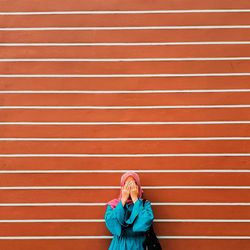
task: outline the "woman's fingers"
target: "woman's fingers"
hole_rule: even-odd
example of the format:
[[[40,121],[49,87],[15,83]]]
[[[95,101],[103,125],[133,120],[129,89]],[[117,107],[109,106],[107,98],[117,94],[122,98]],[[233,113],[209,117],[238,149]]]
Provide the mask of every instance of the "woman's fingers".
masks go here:
[[[130,187],[131,183],[131,181],[130,181],[128,182],[127,182],[125,186],[128,187]]]
[[[129,188],[129,184],[128,182],[125,186],[126,190],[129,190],[130,186]]]
[[[125,189],[129,191],[133,191],[138,190],[138,186],[136,185],[135,181],[131,180],[132,181],[128,181],[124,186]]]
[[[133,182],[130,187],[131,187],[130,190],[133,191],[138,190],[138,186],[134,183],[136,182]]]

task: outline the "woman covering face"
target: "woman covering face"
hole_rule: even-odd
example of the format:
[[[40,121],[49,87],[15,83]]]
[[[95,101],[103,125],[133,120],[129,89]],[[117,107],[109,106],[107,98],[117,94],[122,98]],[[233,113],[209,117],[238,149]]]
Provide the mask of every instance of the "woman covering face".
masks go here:
[[[113,236],[113,238],[109,247],[109,250],[121,250],[125,249],[138,250],[144,250],[143,244],[145,240],[145,233],[150,227],[154,220],[154,216],[150,201],[146,200],[144,207],[142,199],[143,192],[138,174],[132,171],[129,171],[121,176],[120,187],[121,185],[119,197],[111,200],[106,204],[105,221],[106,226]]]

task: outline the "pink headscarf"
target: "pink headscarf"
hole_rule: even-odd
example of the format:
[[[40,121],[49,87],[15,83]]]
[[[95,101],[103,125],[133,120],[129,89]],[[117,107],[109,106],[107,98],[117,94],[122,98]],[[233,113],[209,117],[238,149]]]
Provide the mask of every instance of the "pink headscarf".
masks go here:
[[[130,176],[132,176],[135,180],[135,181],[138,186],[138,198],[142,198],[143,192],[142,187],[141,189],[140,179],[137,173],[136,173],[132,171],[129,171],[125,173],[121,176],[121,179],[120,183],[121,187],[123,187],[127,178]],[[122,189],[120,189],[120,193],[119,198],[116,198],[109,201],[106,205],[110,204],[112,208],[115,208],[117,204],[118,204],[122,197]],[[130,204],[133,203],[132,199],[127,199],[126,203]]]

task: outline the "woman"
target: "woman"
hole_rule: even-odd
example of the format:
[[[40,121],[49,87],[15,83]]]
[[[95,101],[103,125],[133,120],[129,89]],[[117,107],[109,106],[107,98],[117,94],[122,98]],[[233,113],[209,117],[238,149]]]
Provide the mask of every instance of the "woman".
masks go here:
[[[105,223],[109,231],[113,234],[113,238],[109,247],[109,250],[144,250],[143,243],[145,240],[145,233],[150,227],[154,219],[154,215],[151,206],[151,201],[146,200],[144,207],[142,199],[143,191],[141,187],[140,180],[138,174],[132,171],[129,171],[121,176],[121,180],[120,182],[121,186],[119,198],[114,199],[110,201],[106,204]]]

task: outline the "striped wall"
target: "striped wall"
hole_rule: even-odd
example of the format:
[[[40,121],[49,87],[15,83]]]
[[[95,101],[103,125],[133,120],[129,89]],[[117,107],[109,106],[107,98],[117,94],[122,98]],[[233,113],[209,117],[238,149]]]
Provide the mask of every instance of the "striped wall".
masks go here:
[[[194,0],[179,1],[175,0],[134,1],[102,0],[81,1],[71,0],[57,1],[17,0],[13,1],[1,0],[0,7],[0,250],[51,250],[108,249],[112,236],[104,225],[105,202],[118,196],[120,176],[127,170],[134,170],[140,175],[145,197],[151,201],[155,216],[155,230],[164,250],[225,250],[250,250],[250,59],[250,2],[239,0],[202,1]]]

